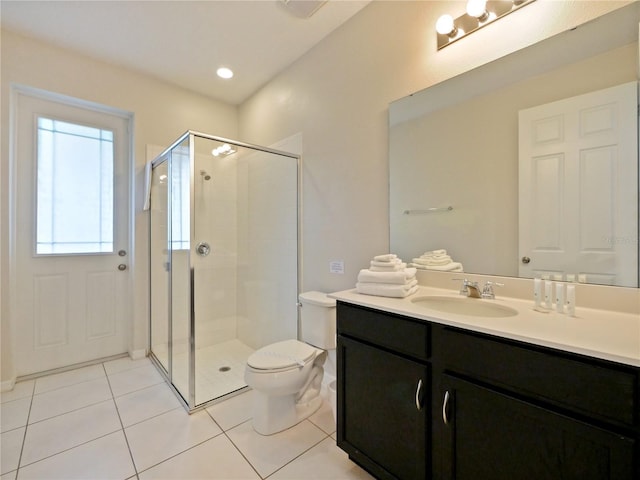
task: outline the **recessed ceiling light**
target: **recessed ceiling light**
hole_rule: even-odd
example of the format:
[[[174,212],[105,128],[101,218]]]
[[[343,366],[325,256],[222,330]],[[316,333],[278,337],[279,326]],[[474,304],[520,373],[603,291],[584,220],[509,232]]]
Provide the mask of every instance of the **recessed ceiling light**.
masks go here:
[[[224,79],[228,79],[232,78],[234,74],[232,70],[226,67],[219,67],[216,72],[219,77]]]

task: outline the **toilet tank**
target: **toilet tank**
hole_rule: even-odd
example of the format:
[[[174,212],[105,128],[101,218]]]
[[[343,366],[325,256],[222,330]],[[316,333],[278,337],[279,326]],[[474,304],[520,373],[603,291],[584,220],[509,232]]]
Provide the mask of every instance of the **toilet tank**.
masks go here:
[[[300,293],[299,298],[301,307],[300,312],[301,340],[314,346],[321,349],[328,350],[336,348],[336,300],[328,297],[326,293],[315,291]]]

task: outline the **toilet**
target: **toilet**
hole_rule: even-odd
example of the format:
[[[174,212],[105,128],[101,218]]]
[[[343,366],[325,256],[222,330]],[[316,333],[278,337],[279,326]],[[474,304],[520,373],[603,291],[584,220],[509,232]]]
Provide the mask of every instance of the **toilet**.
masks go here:
[[[324,371],[323,366],[329,350],[336,350],[336,302],[324,293],[315,291],[299,294],[300,314],[300,336],[303,341],[292,339],[281,341],[262,347],[249,356],[245,372],[245,382],[254,390],[253,427],[255,431],[263,435],[271,435],[291,427],[313,414],[322,404],[321,390]]]

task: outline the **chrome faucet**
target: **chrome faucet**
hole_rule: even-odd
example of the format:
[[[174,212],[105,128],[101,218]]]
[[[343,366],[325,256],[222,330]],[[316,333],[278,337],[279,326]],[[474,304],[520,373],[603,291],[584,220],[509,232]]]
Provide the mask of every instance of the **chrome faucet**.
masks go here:
[[[477,298],[481,298],[481,293],[480,288],[478,282],[470,281],[468,279],[464,279],[459,293],[468,297]],[[456,279],[459,280],[461,279]]]
[[[462,285],[459,293],[468,297],[473,298],[494,299],[495,295],[493,290],[493,286],[504,286],[504,284],[495,282],[487,281],[482,289],[480,289],[479,282],[473,281],[469,281],[468,279],[464,279],[456,278],[455,280],[462,280]]]

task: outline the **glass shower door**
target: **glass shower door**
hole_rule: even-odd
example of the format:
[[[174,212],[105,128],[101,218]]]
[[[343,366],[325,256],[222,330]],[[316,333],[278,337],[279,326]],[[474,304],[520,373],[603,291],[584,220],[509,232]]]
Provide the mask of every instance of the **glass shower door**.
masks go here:
[[[152,177],[150,219],[150,276],[154,280],[150,282],[150,317],[151,321],[150,330],[150,343],[152,352],[164,370],[168,374],[170,367],[169,361],[170,355],[169,348],[170,326],[169,307],[170,277],[169,222],[170,218],[169,209],[168,154],[153,170]]]
[[[194,287],[195,404],[199,405],[235,392],[245,387],[244,374],[247,359],[255,350],[271,342],[297,337],[297,233],[297,161],[291,157],[211,138],[194,135],[194,151],[192,264],[194,271]]]
[[[171,348],[172,352],[171,379],[174,386],[188,404],[192,406],[192,392],[190,376],[192,371],[191,346],[191,323],[192,315],[191,306],[192,302],[191,295],[192,274],[190,264],[190,254],[191,243],[190,239],[191,223],[190,205],[191,199],[191,179],[190,138],[186,137],[184,141],[172,149],[169,172],[171,185],[171,210],[170,225],[171,283],[170,297],[171,305]]]
[[[247,356],[253,351],[236,340],[238,294],[237,290],[238,236],[237,222],[239,205],[237,196],[238,168],[238,147],[208,138],[194,136],[194,201],[193,210],[195,254],[193,260],[194,271],[195,353],[195,404],[199,405],[246,387],[244,380],[244,367]],[[216,156],[214,151],[225,152]]]

